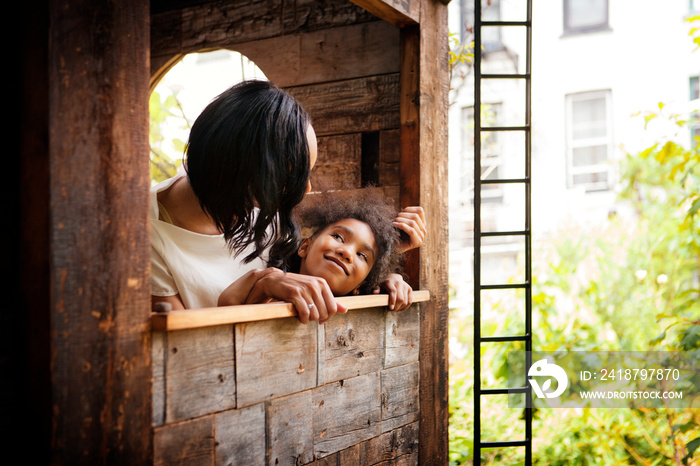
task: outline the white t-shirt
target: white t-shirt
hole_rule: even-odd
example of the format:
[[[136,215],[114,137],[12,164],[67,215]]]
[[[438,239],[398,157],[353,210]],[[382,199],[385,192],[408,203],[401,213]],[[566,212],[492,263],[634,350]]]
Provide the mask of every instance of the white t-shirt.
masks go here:
[[[151,293],[155,296],[171,296],[179,294],[186,308],[191,309],[217,306],[219,296],[224,289],[251,269],[266,267],[268,256],[267,251],[260,257],[247,264],[242,260],[255,249],[251,244],[241,253],[236,256],[230,252],[223,235],[204,235],[184,229],[159,219],[159,208],[157,198],[157,193],[168,188],[179,178],[186,175],[181,172],[175,176],[158,184],[151,188],[150,204],[151,281]]]

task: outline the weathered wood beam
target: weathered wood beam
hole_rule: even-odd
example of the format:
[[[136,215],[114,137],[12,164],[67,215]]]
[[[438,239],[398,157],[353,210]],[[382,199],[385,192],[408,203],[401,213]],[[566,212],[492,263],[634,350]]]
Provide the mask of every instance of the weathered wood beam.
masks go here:
[[[149,16],[148,3],[137,0],[96,3],[90,0],[50,2],[49,53],[49,194],[51,203],[49,223],[50,305],[50,365],[52,440],[51,464],[150,464],[152,460],[151,399],[151,351],[148,219],[148,152]]]
[[[420,339],[420,420],[419,465],[448,465],[448,269],[447,157],[447,98],[448,94],[447,45],[447,8],[443,3],[431,0],[425,0],[420,3],[420,25],[402,29],[401,70],[401,162],[400,169],[401,189],[400,198],[402,206],[419,205],[425,209],[428,234],[421,248],[408,253],[405,269],[408,275],[419,283],[409,283],[415,288],[431,290],[431,300],[422,305]]]
[[[415,25],[420,22],[420,0],[350,0],[355,4],[363,8],[378,17],[398,27],[402,27]]]

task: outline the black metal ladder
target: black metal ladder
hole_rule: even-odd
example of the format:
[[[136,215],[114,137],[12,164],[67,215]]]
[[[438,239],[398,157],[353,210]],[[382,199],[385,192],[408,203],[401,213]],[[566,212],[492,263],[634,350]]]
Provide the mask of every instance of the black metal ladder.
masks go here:
[[[532,0],[527,0],[526,21],[482,21],[482,0],[475,0],[474,5],[474,207],[474,464],[479,464],[483,448],[525,447],[525,464],[530,465],[532,461],[532,409],[524,409],[525,438],[521,440],[493,441],[483,441],[481,433],[481,413],[482,397],[497,395],[523,394],[528,401],[525,405],[530,406],[531,389],[526,382],[522,388],[482,388],[481,371],[481,348],[483,343],[496,344],[517,341],[525,342],[525,368],[531,366],[532,336],[531,224],[531,56],[532,34]],[[525,28],[526,44],[525,72],[513,74],[482,74],[482,31],[483,27],[516,27]],[[523,289],[525,297],[524,335],[514,335],[481,337],[481,291],[497,289]],[[524,213],[525,224],[523,230],[482,232],[481,218],[482,200],[482,186],[490,184],[513,184],[523,185],[525,194]],[[482,102],[482,83],[486,80],[497,80],[502,79],[524,80],[525,90],[524,126],[482,126],[481,110]],[[524,244],[524,281],[520,283],[483,284],[481,270],[482,237],[522,237]],[[512,131],[524,133],[524,178],[482,179],[482,132],[507,132]]]

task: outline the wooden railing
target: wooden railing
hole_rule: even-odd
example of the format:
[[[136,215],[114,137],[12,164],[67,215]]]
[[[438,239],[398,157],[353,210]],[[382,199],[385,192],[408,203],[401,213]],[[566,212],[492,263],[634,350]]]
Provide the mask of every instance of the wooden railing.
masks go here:
[[[417,464],[418,444],[420,303],[431,299],[428,291],[413,291],[414,305],[404,312],[388,312],[388,295],[368,295],[337,298],[349,311],[345,314],[337,314],[323,325],[299,323],[291,304],[277,303],[167,312],[153,314],[153,395],[154,455],[156,464],[193,464],[199,460],[212,464],[309,464],[319,460],[336,464],[355,464],[348,458],[360,456],[366,465],[396,457],[410,464]]]
[[[153,314],[152,319],[152,330],[163,331],[180,330],[219,325],[259,321],[298,316],[292,304],[281,302],[274,303],[231,306],[191,310],[169,311]],[[371,295],[349,296],[335,298],[338,302],[350,310],[384,306],[388,306],[388,295],[384,294]],[[427,301],[431,296],[427,290],[419,290],[412,293],[412,299],[414,303]]]

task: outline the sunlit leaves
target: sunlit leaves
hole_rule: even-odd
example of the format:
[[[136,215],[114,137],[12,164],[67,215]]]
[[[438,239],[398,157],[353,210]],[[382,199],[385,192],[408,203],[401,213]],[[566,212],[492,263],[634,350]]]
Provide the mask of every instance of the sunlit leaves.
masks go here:
[[[181,132],[186,132],[189,128],[189,123],[177,98],[177,91],[163,97],[158,91],[154,91],[151,95],[149,102],[150,120],[150,169],[152,182],[158,182],[174,176],[182,161],[182,157],[185,150],[186,144],[177,134]]]

